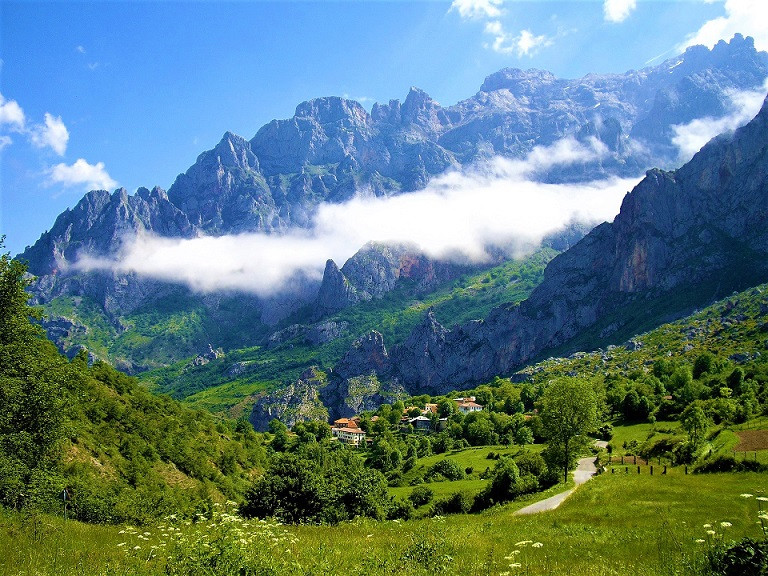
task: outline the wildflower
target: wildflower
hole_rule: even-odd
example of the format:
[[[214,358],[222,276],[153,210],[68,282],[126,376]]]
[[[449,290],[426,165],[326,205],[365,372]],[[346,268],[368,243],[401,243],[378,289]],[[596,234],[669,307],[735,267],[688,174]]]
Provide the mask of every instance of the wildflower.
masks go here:
[[[753,495],[748,493],[742,493],[740,496],[744,498],[749,498],[753,497]]]
[[[141,548],[141,546],[137,545],[135,546],[134,546],[133,550],[140,550]]]
[[[539,548],[543,547],[543,543],[539,542],[535,542],[531,545],[533,549],[534,548]]]
[[[529,540],[525,540],[516,543],[515,546],[525,546],[528,544],[532,543],[534,541]]]
[[[708,523],[707,523],[703,525],[703,528],[712,528],[712,525]]]
[[[122,547],[126,545],[126,542],[122,542],[118,544],[117,543],[117,547]]]
[[[513,568],[519,568],[523,565],[520,563],[512,563],[508,565],[510,566],[508,567]]]
[[[700,543],[698,544],[705,543],[705,540],[703,539],[697,539],[696,538],[695,543]]]
[[[713,536],[717,533],[713,530],[707,530],[706,533],[711,536]]]
[[[763,502],[768,502],[768,497],[760,496],[761,497],[756,497],[756,500]]]
[[[730,522],[724,521],[719,523],[722,528],[728,528],[732,526],[732,525]]]
[[[373,534],[369,534],[365,537],[368,538],[374,537],[373,536]]]
[[[124,534],[125,532],[125,530],[121,530],[117,533],[120,534]]]

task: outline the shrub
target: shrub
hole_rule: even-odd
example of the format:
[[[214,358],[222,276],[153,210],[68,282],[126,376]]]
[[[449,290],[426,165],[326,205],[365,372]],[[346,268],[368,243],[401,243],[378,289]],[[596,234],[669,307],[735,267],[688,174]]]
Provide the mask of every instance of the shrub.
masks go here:
[[[548,469],[547,465],[543,458],[540,454],[532,452],[525,452],[514,458],[514,460],[521,475],[529,474],[538,477],[546,473]]]
[[[755,540],[746,536],[740,541],[729,546],[724,546],[714,549],[709,556],[709,566],[711,573],[724,576],[765,576],[768,572],[768,540]]]
[[[418,486],[413,489],[407,499],[416,507],[424,505],[432,501],[434,494],[433,490],[427,486]]]
[[[742,461],[737,461],[733,456],[719,456],[697,467],[693,472],[698,473],[737,472],[763,472],[768,470],[768,466],[758,462],[746,460]]]
[[[387,520],[408,520],[414,517],[415,511],[414,506],[410,500],[406,499],[395,499],[392,503],[387,512]]]
[[[462,492],[458,492],[446,498],[442,499],[435,502],[432,509],[431,514],[435,516],[448,514],[469,513],[472,508],[473,500],[468,494]]]
[[[448,480],[459,480],[465,478],[465,473],[457,463],[448,459],[443,459],[429,468],[426,474],[426,478],[430,479],[434,479],[439,476],[441,476]]]

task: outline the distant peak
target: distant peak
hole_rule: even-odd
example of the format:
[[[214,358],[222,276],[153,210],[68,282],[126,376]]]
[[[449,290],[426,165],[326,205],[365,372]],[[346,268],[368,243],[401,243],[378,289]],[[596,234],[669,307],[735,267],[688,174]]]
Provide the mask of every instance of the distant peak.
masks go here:
[[[514,93],[520,92],[526,85],[539,85],[553,82],[557,79],[551,72],[538,69],[532,69],[524,70],[517,68],[505,68],[487,77],[480,89],[481,92],[490,92],[502,89],[508,89]]]
[[[295,116],[300,118],[303,117],[313,118],[323,122],[331,122],[354,116],[360,118],[365,117],[367,113],[361,104],[355,101],[336,96],[325,97],[317,98],[303,102],[296,107]]]

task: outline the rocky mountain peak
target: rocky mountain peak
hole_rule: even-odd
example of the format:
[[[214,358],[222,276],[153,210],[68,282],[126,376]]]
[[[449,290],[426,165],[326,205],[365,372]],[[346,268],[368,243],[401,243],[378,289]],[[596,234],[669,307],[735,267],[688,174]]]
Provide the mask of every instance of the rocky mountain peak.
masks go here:
[[[312,119],[322,125],[327,124],[338,124],[363,125],[368,124],[369,116],[367,112],[358,102],[340,97],[328,97],[316,98],[299,104],[295,111],[295,117]]]
[[[333,260],[329,259],[326,263],[322,281],[315,304],[318,317],[333,313],[341,310],[355,303],[360,299],[355,288],[351,284]]]
[[[517,97],[526,96],[531,96],[534,92],[542,86],[556,83],[558,80],[553,74],[547,71],[536,69],[532,69],[524,70],[516,68],[506,68],[488,76],[485,80],[480,89],[481,92],[490,92],[505,89]]]
[[[229,131],[225,133],[220,141],[213,150],[205,154],[209,154],[211,158],[215,158],[220,166],[227,169],[235,169],[245,171],[258,171],[259,167],[258,160],[251,150],[250,143],[244,138]],[[203,163],[207,160],[203,158]]]

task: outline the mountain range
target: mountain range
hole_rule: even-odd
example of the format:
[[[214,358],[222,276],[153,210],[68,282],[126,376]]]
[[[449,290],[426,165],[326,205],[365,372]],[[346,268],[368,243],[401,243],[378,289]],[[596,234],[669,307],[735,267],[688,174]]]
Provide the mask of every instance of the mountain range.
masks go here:
[[[656,67],[614,75],[591,75],[575,80],[561,80],[544,71],[504,69],[488,77],[476,95],[446,109],[414,87],[404,101],[372,106],[370,113],[354,101],[333,97],[300,103],[293,118],[274,121],[261,128],[250,141],[229,132],[168,188],[89,192],[74,209],[63,212],[35,244],[21,255],[37,279],[31,291],[48,312],[47,333],[61,348],[74,353],[82,346],[132,372],[170,364],[205,349],[209,343],[228,350],[264,343],[299,312],[304,322],[317,322],[329,314],[381,296],[404,282],[417,294],[467,272],[466,266],[434,261],[410,246],[367,245],[340,268],[329,260],[321,283],[299,278],[292,291],[267,298],[230,292],[199,295],[185,286],[125,273],[81,270],[75,265],[81,257],[115,256],[136,234],[183,238],[259,231],[274,234],[309,225],[318,206],[358,197],[404,194],[423,188],[432,177],[494,157],[521,159],[536,148],[569,139],[595,151],[590,157],[565,165],[543,166],[534,177],[541,182],[585,181],[610,175],[635,175],[652,166],[670,168],[679,160],[674,128],[699,119],[726,116],[734,92],[759,89],[768,75],[768,54],[755,51],[752,39],[737,36],[710,49],[698,46]],[[546,268],[544,281],[523,304],[497,308],[486,318],[446,329],[429,312],[408,337],[388,352],[380,335],[367,334],[334,366],[329,379],[348,389],[351,379],[373,376],[393,389],[444,391],[511,371],[548,351],[573,347],[580,338],[614,339],[732,290],[764,279],[765,108],[748,127],[713,142],[677,171],[652,170],[626,199],[614,223],[601,225],[576,244],[587,229],[576,226],[554,240],[565,251]]]

